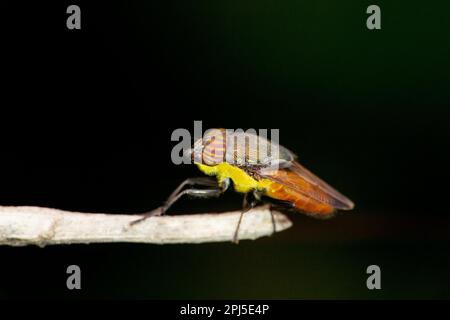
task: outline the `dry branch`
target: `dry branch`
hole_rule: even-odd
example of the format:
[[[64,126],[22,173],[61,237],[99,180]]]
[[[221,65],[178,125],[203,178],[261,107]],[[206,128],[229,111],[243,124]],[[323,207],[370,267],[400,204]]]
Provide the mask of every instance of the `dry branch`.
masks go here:
[[[231,241],[240,215],[239,211],[209,214],[175,215],[152,217],[130,227],[130,223],[138,219],[140,215],[87,213],[73,212],[41,207],[16,207],[0,206],[0,245],[9,245],[13,246],[34,245],[43,246],[53,244],[95,243],[118,242],[152,243],[156,244],[179,243],[199,243],[208,242]],[[239,239],[254,239],[272,234],[273,230],[272,218],[268,207],[258,207],[246,213],[243,218],[239,231]],[[277,232],[289,228],[292,224],[286,216],[273,210]]]

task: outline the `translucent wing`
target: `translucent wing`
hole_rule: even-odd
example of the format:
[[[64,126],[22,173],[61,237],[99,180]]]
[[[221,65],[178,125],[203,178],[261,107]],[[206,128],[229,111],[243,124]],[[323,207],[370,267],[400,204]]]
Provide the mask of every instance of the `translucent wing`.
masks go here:
[[[261,136],[252,133],[244,132],[233,132],[228,135],[227,140],[226,152],[227,158],[237,165],[242,166],[258,166],[265,167],[273,165],[277,163],[281,160],[285,162],[290,162],[295,160],[296,156],[289,150],[278,144],[268,140]]]
[[[305,168],[296,161],[292,161],[288,167],[278,170],[261,168],[257,173],[260,177],[268,179],[283,185],[317,201],[328,204],[337,209],[344,210],[349,210],[353,209],[354,205],[352,201],[343,195]]]

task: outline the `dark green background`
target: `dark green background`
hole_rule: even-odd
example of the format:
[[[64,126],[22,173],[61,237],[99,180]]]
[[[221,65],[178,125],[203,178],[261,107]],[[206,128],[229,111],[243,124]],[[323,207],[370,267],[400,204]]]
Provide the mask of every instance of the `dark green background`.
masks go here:
[[[376,1],[382,12],[382,30],[369,31],[366,27],[368,1],[178,1],[78,2],[82,11],[82,31],[68,31],[65,26],[65,8],[72,3],[6,4],[3,32],[4,70],[0,162],[0,204],[5,205],[37,205],[92,212],[141,212],[158,206],[181,180],[199,174],[194,167],[172,165],[170,133],[179,127],[193,131],[193,120],[202,120],[204,128],[280,128],[280,142],[298,154],[301,162],[353,200],[357,209],[324,222],[296,214],[289,214],[295,226],[270,238],[232,243],[160,246],[131,244],[78,245],[41,248],[0,248],[0,297],[193,298],[450,298],[450,282],[448,184],[450,106],[450,55],[448,3],[443,1]],[[203,201],[181,201],[171,214],[240,208],[240,196],[229,194],[222,199]],[[81,265],[83,280],[80,293],[65,290],[66,267],[71,264]],[[373,263],[382,269],[382,291],[366,290],[366,268]]]

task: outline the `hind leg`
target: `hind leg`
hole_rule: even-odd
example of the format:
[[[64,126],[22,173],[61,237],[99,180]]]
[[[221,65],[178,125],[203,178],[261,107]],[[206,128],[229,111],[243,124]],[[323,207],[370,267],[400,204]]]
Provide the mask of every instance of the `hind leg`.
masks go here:
[[[289,210],[294,208],[294,206],[291,202],[280,200],[265,197],[261,199],[262,202],[270,205],[270,210],[273,229],[272,235],[276,232],[276,224],[274,215],[273,210],[274,209]]]

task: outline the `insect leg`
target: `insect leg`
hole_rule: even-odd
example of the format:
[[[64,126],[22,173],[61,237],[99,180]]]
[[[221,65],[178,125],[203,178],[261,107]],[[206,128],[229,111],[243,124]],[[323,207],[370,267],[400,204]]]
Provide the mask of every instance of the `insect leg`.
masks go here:
[[[229,179],[224,180],[219,187],[216,180],[206,177],[201,177],[197,178],[191,178],[184,181],[169,197],[162,208],[162,215],[182,196],[186,194],[192,197],[197,198],[207,198],[219,196],[226,191],[230,183]],[[215,188],[203,189],[198,189],[192,188],[179,192],[186,184],[208,186]]]
[[[134,225],[145,220],[150,217],[163,215],[176,201],[184,195],[188,195],[195,198],[206,198],[220,196],[227,189],[229,185],[229,181],[224,181],[220,187],[217,187],[217,183],[214,179],[201,177],[199,178],[194,178],[186,179],[169,197],[163,206],[155,210],[149,212],[142,215],[142,217],[130,223],[130,225]],[[184,186],[189,184],[193,184],[209,186],[215,186],[215,188],[203,189],[197,189],[193,188],[180,191]]]
[[[248,199],[249,193],[246,193],[244,196],[243,203],[243,207],[241,213],[239,217],[238,224],[237,224],[233,238],[233,242],[237,244],[239,242],[238,235],[239,230],[240,226],[244,213],[248,212],[248,211],[256,206],[257,202],[256,198],[249,202]]]
[[[270,209],[271,217],[273,225],[273,233],[277,232],[276,231],[276,227],[275,218],[273,212],[273,210],[280,210],[284,211],[288,210],[293,210],[295,207],[294,203],[287,201],[271,199],[265,199],[268,204],[270,205]]]
[[[163,207],[163,212],[167,211],[170,207],[184,195],[187,195],[194,198],[209,198],[219,196],[222,194],[222,189],[218,188],[204,189],[197,189],[194,188],[190,189],[186,189],[181,192],[174,197],[170,199],[166,203]]]
[[[207,198],[219,196],[223,193],[222,189],[217,188],[213,189],[197,189],[191,188],[193,189],[187,189],[180,192],[176,195],[168,200],[163,206],[153,211],[146,213],[140,218],[130,223],[130,225],[134,225],[145,220],[150,217],[155,216],[160,216],[164,214],[178,199],[185,195],[190,196],[194,198]]]
[[[171,194],[166,202],[169,202],[170,199],[175,197],[186,185],[196,185],[203,186],[216,187],[217,185],[217,180],[211,177],[195,177],[193,178],[189,178],[183,181]]]
[[[276,232],[276,225],[275,218],[271,207],[270,210],[271,217],[273,229],[272,235],[273,234]]]
[[[253,194],[254,194],[255,199],[261,202],[263,201],[264,191],[260,190],[254,190]],[[272,219],[273,233],[277,232],[276,231],[276,225],[274,215],[272,210],[272,206],[270,207],[271,221]]]

